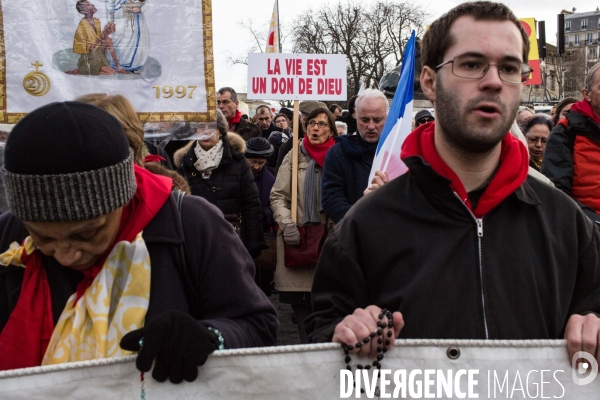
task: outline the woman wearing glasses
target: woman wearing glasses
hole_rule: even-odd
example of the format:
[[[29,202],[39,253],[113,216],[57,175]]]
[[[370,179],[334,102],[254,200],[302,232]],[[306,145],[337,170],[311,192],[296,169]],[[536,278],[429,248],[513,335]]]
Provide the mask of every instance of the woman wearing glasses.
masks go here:
[[[545,116],[541,115],[537,115],[529,119],[524,123],[523,130],[527,143],[530,157],[530,166],[538,171],[540,171],[542,161],[548,138],[554,126],[553,122]]]
[[[305,128],[306,133],[300,144],[298,155],[298,181],[297,223],[293,222],[291,216],[292,172],[292,151],[286,155],[279,169],[270,197],[272,211],[275,219],[279,226],[279,231],[277,237],[277,262],[275,280],[275,289],[280,292],[280,301],[291,305],[296,314],[301,343],[308,343],[308,338],[302,322],[311,313],[311,298],[310,293],[316,265],[308,267],[294,268],[287,268],[285,260],[285,249],[284,242],[289,246],[296,246],[300,244],[301,236],[297,226],[315,225],[320,224],[327,225],[328,219],[321,208],[321,181],[322,169],[327,151],[335,144],[333,138],[337,133],[333,116],[326,108],[317,108],[307,116]]]

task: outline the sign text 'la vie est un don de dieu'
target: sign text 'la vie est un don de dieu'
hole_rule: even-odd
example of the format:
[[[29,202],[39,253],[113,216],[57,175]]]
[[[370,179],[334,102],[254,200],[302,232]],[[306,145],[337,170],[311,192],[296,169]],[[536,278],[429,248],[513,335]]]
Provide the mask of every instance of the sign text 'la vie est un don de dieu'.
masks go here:
[[[247,90],[249,99],[280,100],[347,100],[347,86],[346,57],[342,55],[285,54],[273,53],[250,53],[248,59],[248,75]]]

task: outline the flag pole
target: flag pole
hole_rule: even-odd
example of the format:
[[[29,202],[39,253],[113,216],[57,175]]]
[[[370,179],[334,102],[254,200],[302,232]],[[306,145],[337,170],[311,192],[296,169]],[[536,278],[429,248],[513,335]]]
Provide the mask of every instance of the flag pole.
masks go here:
[[[278,0],[276,0],[277,16],[277,27],[278,41],[279,53],[282,53],[281,37],[280,32],[279,13]]]
[[[292,180],[291,187],[292,191],[291,206],[291,218],[293,222],[297,223],[297,211],[298,189],[298,161],[299,141],[298,137],[299,133],[299,101],[295,99],[294,103],[293,124],[293,134],[291,139],[293,144],[292,153]]]

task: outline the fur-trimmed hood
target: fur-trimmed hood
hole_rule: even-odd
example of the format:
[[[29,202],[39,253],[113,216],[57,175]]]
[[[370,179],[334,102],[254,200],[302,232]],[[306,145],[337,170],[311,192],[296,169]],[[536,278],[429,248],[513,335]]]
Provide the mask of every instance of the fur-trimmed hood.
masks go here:
[[[244,139],[239,135],[232,132],[228,132],[227,137],[229,146],[237,153],[243,156],[245,152],[246,148],[246,143]],[[175,168],[179,168],[182,164],[183,158],[190,150],[197,140],[193,140],[183,147],[178,150],[174,153],[173,158]]]

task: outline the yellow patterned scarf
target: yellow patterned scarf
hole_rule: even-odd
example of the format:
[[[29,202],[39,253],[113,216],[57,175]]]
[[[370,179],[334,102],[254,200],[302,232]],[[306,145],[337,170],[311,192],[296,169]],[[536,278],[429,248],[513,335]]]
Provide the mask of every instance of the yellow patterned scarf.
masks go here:
[[[140,232],[132,242],[121,241],[114,246],[102,268],[89,287],[75,305],[76,292],[69,299],[54,330],[41,365],[44,365],[129,355],[133,353],[121,349],[119,345],[121,339],[126,333],[143,327],[149,301],[151,268],[148,250]],[[0,264],[24,266],[20,261],[23,250],[30,254],[36,248],[29,236],[21,247],[13,243],[8,251],[0,255]]]

